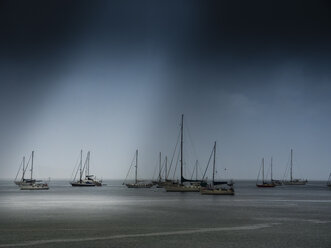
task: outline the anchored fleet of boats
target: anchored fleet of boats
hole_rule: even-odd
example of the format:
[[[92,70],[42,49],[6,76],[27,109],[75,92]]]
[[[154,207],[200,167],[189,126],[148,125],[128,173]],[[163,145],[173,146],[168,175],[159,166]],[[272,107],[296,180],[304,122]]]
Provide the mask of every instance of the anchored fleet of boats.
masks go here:
[[[130,188],[150,188],[155,185],[159,188],[164,188],[168,192],[199,192],[203,195],[234,195],[235,193],[233,181],[215,181],[216,165],[216,140],[215,142],[204,173],[201,179],[198,179],[198,163],[196,162],[195,170],[196,178],[192,179],[194,170],[190,179],[185,178],[183,173],[184,169],[183,149],[184,143],[184,115],[182,115],[180,129],[180,149],[178,153],[178,157],[180,164],[180,180],[168,179],[175,154],[179,139],[177,141],[175,151],[172,157],[170,165],[168,170],[168,160],[166,156],[164,162],[164,167],[161,165],[161,152],[159,156],[159,173],[156,181],[147,181],[138,179],[138,150],[136,150],[135,155],[123,184]],[[34,151],[32,151],[27,163],[24,155],[16,176],[13,182],[19,186],[21,190],[49,190],[48,183],[33,178],[34,160]],[[102,180],[98,180],[94,175],[90,174],[90,151],[87,152],[84,164],[83,161],[83,152],[81,149],[80,154],[80,160],[73,179],[70,183],[73,187],[89,187],[102,186]],[[271,157],[270,170],[270,181],[265,181],[265,174],[264,157],[262,161],[258,176],[256,186],[260,188],[272,188],[276,186],[287,185],[304,185],[309,181],[300,179],[293,179],[293,151],[291,148],[290,159],[290,180],[276,180],[272,178],[273,165],[273,161]],[[209,164],[213,157],[212,181],[210,181],[206,176]],[[135,171],[134,182],[128,182],[127,179],[132,167]],[[331,187],[331,172],[326,186]],[[164,168],[164,179],[162,177],[162,169]],[[30,171],[30,177],[26,177],[28,171]],[[173,174],[175,175],[177,163]],[[261,174],[262,180],[258,181]]]

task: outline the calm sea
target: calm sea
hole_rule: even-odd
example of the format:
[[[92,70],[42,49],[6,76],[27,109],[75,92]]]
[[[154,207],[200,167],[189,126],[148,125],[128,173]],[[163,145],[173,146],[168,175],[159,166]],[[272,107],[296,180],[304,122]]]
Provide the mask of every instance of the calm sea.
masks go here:
[[[310,247],[331,247],[331,189],[327,188],[324,182],[310,182],[304,186],[283,186],[267,189],[255,188],[255,181],[235,181],[236,196],[210,196],[197,193],[168,193],[159,188],[143,189],[129,189],[121,185],[121,181],[105,181],[107,186],[88,188],[71,187],[68,181],[51,181],[49,191],[21,191],[12,181],[0,181],[0,247],[191,247],[270,247]]]

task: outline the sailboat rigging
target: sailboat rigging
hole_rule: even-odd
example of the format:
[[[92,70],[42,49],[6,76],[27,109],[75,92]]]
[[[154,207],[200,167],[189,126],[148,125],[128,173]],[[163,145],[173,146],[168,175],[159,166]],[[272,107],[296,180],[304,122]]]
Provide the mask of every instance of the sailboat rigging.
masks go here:
[[[24,178],[26,170],[27,170],[30,160],[29,161],[25,168],[24,167],[25,161],[25,157],[23,157],[23,173],[21,181],[19,181],[19,183],[14,182],[18,185],[19,185],[21,190],[48,190],[49,188],[48,184],[43,182],[40,180],[33,179],[34,159],[34,151],[32,151],[31,156],[30,177],[30,179],[28,179]]]
[[[281,186],[282,184],[281,180],[277,180],[273,179],[273,157],[271,157],[271,161],[270,165],[271,171],[271,183],[272,183],[276,186]]]
[[[97,180],[95,176],[90,174],[89,172],[90,166],[90,151],[88,151],[84,164],[83,166],[82,154],[83,152],[81,149],[80,154],[80,160],[79,167],[78,167],[74,178],[72,182],[69,183],[73,186],[83,187],[87,187],[102,186],[102,182],[101,180]],[[76,178],[79,171],[79,178],[77,181]]]
[[[180,175],[181,175],[180,179],[180,183],[174,183],[168,184],[164,186],[167,192],[199,192],[200,188],[201,180],[191,180],[184,178],[183,173],[183,128],[184,120],[184,116],[182,113],[181,120],[181,126],[180,131],[181,129],[180,135],[181,139],[180,148],[180,167],[181,165],[180,171]],[[189,183],[190,184],[185,184],[185,183]]]
[[[265,181],[264,172],[264,158],[262,158],[262,162],[260,170],[261,170],[262,167],[262,181],[263,182],[259,183],[258,182],[260,171],[259,172],[256,184],[257,187],[261,187],[268,188],[277,186],[273,183],[272,182],[272,172],[271,175],[271,182],[269,183]]]
[[[215,181],[216,160],[216,140],[215,142],[212,150],[213,158],[213,167],[212,182],[204,187],[201,187],[200,193],[203,195],[234,195],[234,191],[233,184],[231,181],[230,183],[222,181]],[[225,185],[225,184],[229,186],[229,188],[220,187],[217,185]],[[207,170],[209,164],[208,163],[206,170]]]
[[[135,155],[134,162],[135,160],[135,179],[134,183],[125,183],[127,176],[123,183],[124,184],[129,188],[150,188],[154,185],[151,183],[146,183],[143,181],[138,180],[138,175],[137,177],[138,169],[138,150],[137,148]],[[130,171],[132,167],[132,163],[127,174],[128,177]]]
[[[285,180],[283,182],[284,185],[304,185],[308,182],[306,178],[306,180],[298,179],[294,179],[293,176],[293,149],[291,149],[290,157],[291,155],[290,162],[290,179],[289,181]]]

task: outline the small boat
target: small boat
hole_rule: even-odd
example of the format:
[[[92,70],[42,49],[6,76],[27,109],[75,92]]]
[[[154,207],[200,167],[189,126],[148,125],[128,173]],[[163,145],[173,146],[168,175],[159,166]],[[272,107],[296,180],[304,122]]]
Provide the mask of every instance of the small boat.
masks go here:
[[[327,182],[327,186],[330,187],[331,187],[331,172],[330,174]]]
[[[183,172],[183,127],[184,115],[182,115],[181,118],[181,138],[180,157],[180,164],[181,168],[180,175],[181,173],[181,178],[180,182],[174,183],[174,182],[164,185],[166,192],[199,192],[200,190],[200,185],[201,181],[199,180],[189,180],[185,178],[184,179]]]
[[[138,150],[136,150],[134,161],[135,161],[135,182],[133,183],[125,183],[126,180],[131,170],[133,163],[131,165],[127,174],[126,178],[123,183],[124,184],[129,188],[151,188],[153,185],[153,183],[146,183],[146,182],[142,180],[138,180],[137,176],[138,168]]]
[[[49,188],[48,184],[40,180],[37,180],[33,179],[34,159],[34,151],[32,151],[31,156],[31,162],[30,173],[31,171],[30,179],[25,179],[24,176],[29,164],[29,161],[27,164],[24,170],[25,158],[23,158],[23,175],[21,181],[18,182],[20,183],[14,182],[19,186],[21,190],[48,190]]]
[[[260,171],[259,172],[256,184],[257,187],[268,188],[275,187],[276,185],[271,181],[272,182],[266,182],[264,179],[264,158],[262,158],[262,164],[260,170],[261,170],[262,167],[262,182],[260,183],[258,183],[259,175],[260,175]],[[270,179],[272,180],[272,178]]]
[[[102,186],[102,180],[97,180],[95,176],[90,174],[89,172],[90,166],[90,151],[88,151],[84,164],[83,166],[82,153],[83,153],[81,149],[80,156],[80,160],[79,167],[78,167],[74,178],[72,182],[70,182],[71,185],[75,187],[87,187]],[[77,181],[76,178],[79,171],[79,178]],[[85,177],[84,175],[85,172]]]
[[[283,182],[284,185],[304,185],[308,182],[307,178],[306,180],[298,179],[293,179],[293,149],[291,149],[291,153],[290,166],[290,179],[289,181],[285,180]]]
[[[226,182],[216,182],[215,179],[215,172],[216,152],[216,141],[215,141],[213,149],[213,153],[214,157],[213,162],[213,169],[212,182],[205,187],[201,187],[200,192],[203,195],[234,195],[234,193],[233,182],[228,183]],[[220,187],[217,185],[223,185],[226,184],[230,187],[224,188],[226,187]]]

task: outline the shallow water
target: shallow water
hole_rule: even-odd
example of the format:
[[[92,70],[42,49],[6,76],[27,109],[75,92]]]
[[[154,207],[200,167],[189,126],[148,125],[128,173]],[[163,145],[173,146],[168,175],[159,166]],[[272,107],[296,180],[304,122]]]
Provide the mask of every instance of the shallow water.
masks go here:
[[[0,181],[0,247],[131,247],[246,247],[331,247],[331,190],[325,186],[325,182],[310,182],[304,186],[282,186],[274,188],[256,188],[254,181],[237,181],[235,185],[236,196],[213,196],[196,193],[168,193],[163,189],[156,188],[146,189],[129,189],[121,185],[121,181],[107,181],[107,186],[87,188],[73,187],[66,181],[51,181],[49,191],[20,191],[14,183],[9,181]]]

